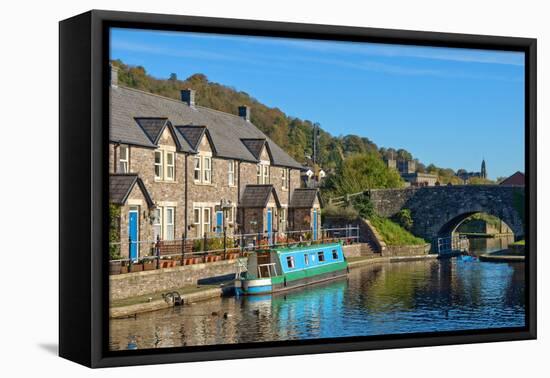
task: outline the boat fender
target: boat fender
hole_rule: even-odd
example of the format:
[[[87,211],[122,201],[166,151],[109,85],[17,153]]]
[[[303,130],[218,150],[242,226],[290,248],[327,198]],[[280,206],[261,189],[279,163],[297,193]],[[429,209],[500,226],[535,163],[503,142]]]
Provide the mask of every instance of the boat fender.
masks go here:
[[[350,273],[350,269],[348,265],[346,268],[348,275]]]
[[[283,283],[285,288],[286,286],[287,288],[287,280],[285,275]]]

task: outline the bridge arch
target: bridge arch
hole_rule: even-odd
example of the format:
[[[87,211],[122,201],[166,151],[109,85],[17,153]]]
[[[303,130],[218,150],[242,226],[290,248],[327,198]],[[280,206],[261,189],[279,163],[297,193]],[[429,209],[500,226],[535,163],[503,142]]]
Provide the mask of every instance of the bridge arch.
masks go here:
[[[459,215],[450,220],[444,224],[443,224],[438,233],[438,237],[448,237],[453,235],[464,222],[472,216],[478,214],[486,214],[494,216],[504,223],[510,229],[515,233],[513,229],[509,226],[507,222],[499,216],[494,214],[489,214],[485,212],[475,211],[473,212],[466,212]]]
[[[370,199],[377,214],[386,217],[392,217],[403,209],[410,209],[413,220],[413,233],[427,240],[431,240],[443,236],[450,236],[451,230],[470,216],[476,213],[486,213],[500,219],[510,227],[516,239],[524,237],[524,223],[521,207],[524,203],[524,187],[519,187],[492,185],[465,185],[463,186],[447,186],[395,189],[376,189],[369,192]]]

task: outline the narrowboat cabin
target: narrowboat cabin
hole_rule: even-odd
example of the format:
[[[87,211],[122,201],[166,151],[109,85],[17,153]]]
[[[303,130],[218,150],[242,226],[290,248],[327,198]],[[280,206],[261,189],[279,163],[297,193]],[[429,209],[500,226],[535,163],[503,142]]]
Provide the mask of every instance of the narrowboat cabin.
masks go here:
[[[270,250],[259,251],[250,255],[248,259],[247,271],[244,276],[240,278],[236,284],[239,294],[249,295],[274,293],[346,276],[348,272],[348,266],[340,243],[332,243],[298,247],[274,248]]]

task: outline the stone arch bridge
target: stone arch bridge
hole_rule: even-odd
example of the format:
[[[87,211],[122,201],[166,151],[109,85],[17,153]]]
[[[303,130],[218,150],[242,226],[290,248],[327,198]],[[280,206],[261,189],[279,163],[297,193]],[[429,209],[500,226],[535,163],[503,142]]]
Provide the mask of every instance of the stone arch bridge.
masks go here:
[[[431,240],[437,237],[448,237],[468,217],[476,213],[483,212],[498,217],[512,229],[516,239],[524,237],[524,218],[525,198],[524,187],[514,186],[480,185],[467,185],[463,186],[442,186],[396,189],[373,189],[368,192],[376,213],[385,217],[391,217],[403,209],[410,209],[413,220],[413,233],[427,240]]]

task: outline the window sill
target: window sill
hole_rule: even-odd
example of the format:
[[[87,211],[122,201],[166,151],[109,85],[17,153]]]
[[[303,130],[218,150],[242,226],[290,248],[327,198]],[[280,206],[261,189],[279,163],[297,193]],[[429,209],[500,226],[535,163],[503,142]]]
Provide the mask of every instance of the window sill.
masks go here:
[[[206,186],[213,187],[216,186],[212,183],[205,183],[197,181],[194,181],[194,184],[198,186]]]
[[[179,182],[176,180],[168,180],[156,178],[154,180],[155,183],[163,183],[172,184],[176,184]]]

